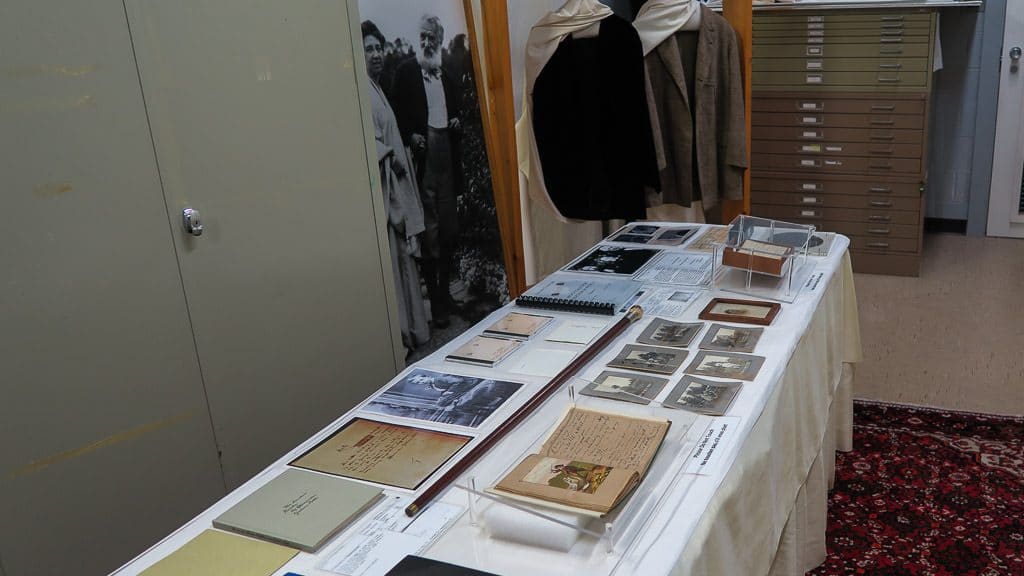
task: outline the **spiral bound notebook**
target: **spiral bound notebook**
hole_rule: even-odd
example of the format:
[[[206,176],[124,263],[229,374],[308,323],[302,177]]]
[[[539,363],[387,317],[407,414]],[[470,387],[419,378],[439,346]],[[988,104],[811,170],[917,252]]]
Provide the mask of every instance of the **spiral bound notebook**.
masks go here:
[[[639,290],[639,284],[629,279],[577,279],[554,273],[515,300],[517,305],[525,307],[596,314],[612,315]]]

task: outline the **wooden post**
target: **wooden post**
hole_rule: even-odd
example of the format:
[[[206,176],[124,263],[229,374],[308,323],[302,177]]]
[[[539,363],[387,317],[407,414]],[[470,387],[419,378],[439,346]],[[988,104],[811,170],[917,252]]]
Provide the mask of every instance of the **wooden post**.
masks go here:
[[[751,111],[752,99],[751,95],[752,37],[752,5],[750,0],[723,0],[723,15],[735,29],[738,39],[740,50],[741,73],[743,78],[746,125],[747,151],[747,158],[749,163],[751,146]],[[750,200],[750,169],[745,171],[743,182],[743,201],[737,201],[726,200],[723,204],[722,215],[724,224],[729,224],[738,214],[750,214],[751,205]]]
[[[514,299],[526,290],[516,137],[507,6],[505,1],[482,0],[481,5],[484,45],[483,57],[486,62],[486,79],[481,74],[478,37],[475,24],[472,0],[463,0],[473,57],[474,73],[476,77],[493,187],[494,197],[501,236],[510,297]]]

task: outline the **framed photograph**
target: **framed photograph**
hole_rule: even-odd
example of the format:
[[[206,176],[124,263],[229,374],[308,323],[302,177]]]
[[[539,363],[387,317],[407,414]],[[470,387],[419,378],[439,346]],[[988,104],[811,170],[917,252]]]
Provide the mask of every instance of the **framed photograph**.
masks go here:
[[[701,414],[713,416],[721,416],[725,414],[742,387],[742,382],[722,382],[705,380],[691,376],[684,376],[661,404],[666,407],[682,409]]]
[[[599,397],[636,403],[645,405],[655,398],[668,383],[667,379],[649,376],[609,371],[604,371],[590,384],[580,391],[580,394],[590,396]]]
[[[781,304],[773,302],[723,298],[713,298],[699,315],[699,319],[761,325],[770,325],[781,309]]]
[[[688,353],[686,350],[633,344],[627,344],[620,352],[607,366],[611,367],[651,372],[662,374],[672,374],[680,368]]]
[[[355,418],[321,443],[290,463],[291,466],[405,489],[414,490],[468,443],[472,437],[359,418]]]
[[[643,267],[652,258],[662,251],[657,249],[611,246],[602,244],[597,246],[589,252],[568,265],[565,269],[570,271],[598,273],[631,276]]]
[[[749,353],[753,352],[760,337],[763,332],[763,328],[754,328],[731,326],[713,323],[699,345],[699,349],[733,352]]]
[[[711,351],[698,351],[696,357],[685,370],[687,374],[753,381],[765,361],[764,357],[759,356]]]
[[[430,422],[449,424],[476,429],[482,423],[522,387],[521,383],[443,373],[417,368],[373,398],[362,410],[369,412]]]
[[[663,318],[655,317],[637,339],[638,343],[659,346],[667,346],[679,348],[686,348],[705,325],[701,322],[693,323],[684,323],[674,322]]]

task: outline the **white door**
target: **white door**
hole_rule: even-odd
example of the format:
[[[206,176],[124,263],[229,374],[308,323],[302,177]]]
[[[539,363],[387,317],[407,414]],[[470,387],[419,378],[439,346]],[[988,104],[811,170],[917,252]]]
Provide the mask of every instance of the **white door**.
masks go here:
[[[396,319],[389,317],[390,263],[381,203],[371,194],[371,175],[357,73],[358,19],[350,14],[354,1],[209,0],[203,1],[127,0],[126,6],[184,283],[200,361],[228,485],[234,488],[384,384],[398,371],[400,342]],[[182,211],[186,206],[200,211],[203,235],[191,236],[183,228]]]
[[[0,4],[0,167],[3,214],[0,239],[0,571],[9,576],[107,573],[225,494],[171,232],[162,195],[122,0],[3,0]]]
[[[993,162],[987,231],[990,236],[1024,237],[1024,136],[1024,52],[1024,2],[1010,0],[1006,5],[1006,14],[1003,43],[994,156]]]

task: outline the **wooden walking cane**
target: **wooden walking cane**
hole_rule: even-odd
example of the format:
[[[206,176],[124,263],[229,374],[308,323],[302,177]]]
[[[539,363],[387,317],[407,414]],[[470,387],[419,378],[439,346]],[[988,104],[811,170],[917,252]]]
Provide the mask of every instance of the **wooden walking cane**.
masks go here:
[[[573,375],[577,372],[629,326],[644,315],[641,307],[634,305],[627,311],[625,315],[596,341],[586,349],[486,438],[467,453],[462,459],[431,485],[404,510],[407,516],[413,517],[436,496],[464,472],[496,443],[512,431],[534,411],[553,393]]]

